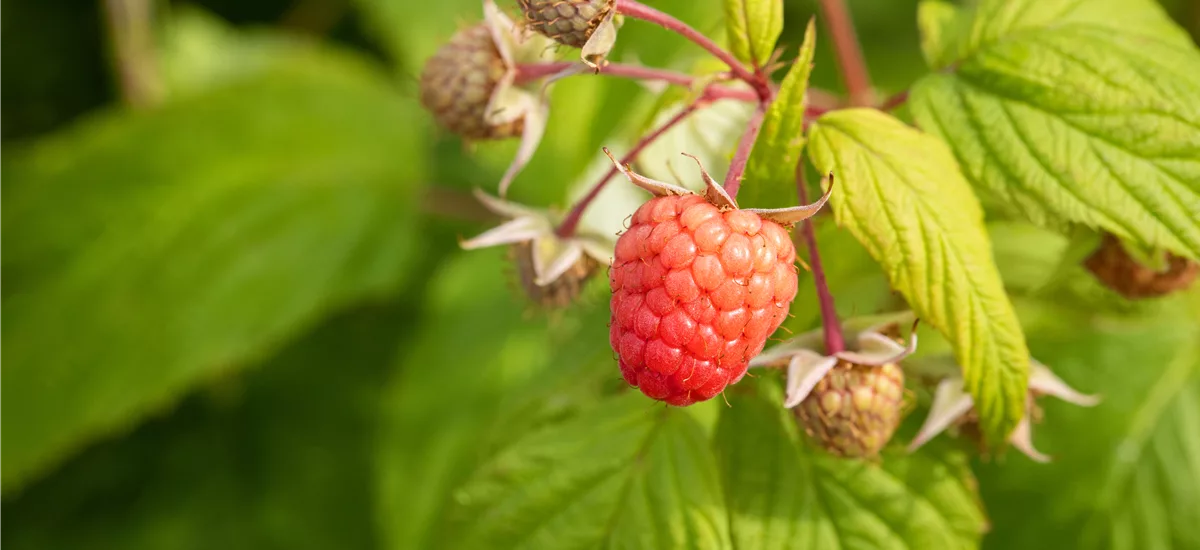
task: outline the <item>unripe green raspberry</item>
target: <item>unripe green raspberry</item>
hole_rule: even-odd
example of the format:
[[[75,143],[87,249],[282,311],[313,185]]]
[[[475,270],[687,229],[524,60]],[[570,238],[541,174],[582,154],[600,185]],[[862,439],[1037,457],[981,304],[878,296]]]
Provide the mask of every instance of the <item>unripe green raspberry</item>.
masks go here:
[[[529,27],[536,32],[567,46],[579,48],[583,47],[597,27],[613,8],[616,0],[517,0]]]
[[[871,457],[877,454],[891,438],[900,422],[904,383],[903,371],[897,364],[891,363],[880,366],[867,366],[841,361],[822,378],[796,410],[799,418],[808,433],[825,449],[836,456],[859,458]]]
[[[538,273],[535,266],[534,251],[535,241],[523,241],[510,245],[510,257],[516,266],[518,281],[523,291],[532,302],[547,310],[566,308],[574,303],[591,277],[596,273],[599,263],[587,254],[580,255],[579,259],[558,278],[544,285],[537,284]]]
[[[521,134],[524,126],[524,117],[497,125],[488,124],[485,116],[491,96],[507,69],[486,24],[480,24],[457,32],[426,64],[420,78],[420,97],[422,105],[431,112],[438,123],[452,132],[468,139],[481,140],[510,138]]]

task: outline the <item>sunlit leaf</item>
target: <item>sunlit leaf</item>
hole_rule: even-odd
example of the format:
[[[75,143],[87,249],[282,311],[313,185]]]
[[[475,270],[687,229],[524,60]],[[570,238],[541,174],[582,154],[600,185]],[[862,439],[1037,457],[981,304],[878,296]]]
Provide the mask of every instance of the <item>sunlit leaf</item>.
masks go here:
[[[765,115],[762,128],[752,151],[738,196],[739,202],[743,207],[779,208],[794,205],[797,200],[795,170],[804,146],[804,124],[808,78],[811,71],[816,36],[814,21],[810,20],[800,52],[780,86],[777,96]]]
[[[916,130],[883,113],[870,109],[851,109],[826,114],[812,125],[810,137],[811,158],[818,171],[834,173],[834,191],[830,202],[839,224],[853,233],[884,268],[893,286],[903,294],[922,320],[934,326],[951,341],[990,442],[1001,442],[1022,416],[1030,360],[1024,338],[995,265],[980,206],[960,173],[950,152],[939,140]]]
[[[783,0],[725,0],[724,4],[730,49],[737,58],[754,66],[763,66],[770,57],[783,27]]]
[[[1149,248],[1164,248],[1192,258],[1200,258],[1200,100],[1200,51],[1149,2],[1093,1],[983,1],[972,16],[972,33],[964,33],[955,52],[952,72],[927,75],[913,89],[911,109],[922,128],[942,136],[958,157],[966,177],[982,192],[1036,223],[1054,228],[1071,222],[1102,229]]]

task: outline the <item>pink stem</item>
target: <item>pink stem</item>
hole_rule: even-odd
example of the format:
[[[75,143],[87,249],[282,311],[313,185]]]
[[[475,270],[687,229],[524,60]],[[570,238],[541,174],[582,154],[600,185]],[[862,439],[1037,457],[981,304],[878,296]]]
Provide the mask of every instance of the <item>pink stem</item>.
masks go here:
[[[723,183],[724,188],[727,194],[736,199],[748,161],[753,149],[754,144],[761,129],[769,102],[764,101],[759,103],[742,136]]]
[[[647,67],[609,63],[601,70],[599,74],[638,80],[656,80],[691,88],[697,78],[682,73]],[[518,73],[514,83],[519,85],[524,84],[559,73],[575,64],[571,62],[550,62],[517,65]],[[829,111],[838,109],[841,101],[836,95],[824,90],[809,88],[809,104],[806,109],[806,119],[816,118]],[[714,84],[709,85],[704,92],[704,97],[714,100],[727,99],[750,102],[760,101],[758,94],[753,91]]]
[[[567,238],[575,234],[579,223],[587,207],[595,200],[606,185],[619,172],[614,165],[571,210],[557,229],[556,233],[559,237]],[[661,126],[642,138],[620,161],[622,165],[632,163],[644,149],[672,128],[677,125],[698,109],[708,102],[704,98],[688,105]]]
[[[809,263],[811,268],[819,302],[819,307],[822,319],[826,355],[832,355],[845,349],[844,338],[836,310],[833,297],[829,290],[820,258],[812,218],[803,220],[801,231],[810,254]],[[797,165],[795,170],[797,185],[798,197],[801,204],[808,204],[808,196],[804,173],[804,164],[802,160]]]
[[[619,13],[659,25],[686,38],[706,50],[729,66],[732,74],[737,78],[744,81],[753,86],[760,98],[767,98],[770,94],[770,90],[765,78],[750,71],[731,53],[723,49],[710,39],[685,23],[667,14],[633,0],[616,0],[616,8]]]
[[[841,74],[852,105],[865,106],[871,104],[871,87],[869,75],[853,25],[843,0],[821,0],[820,5],[830,32]]]
[[[693,85],[695,78],[685,74],[672,71],[641,66],[610,63],[600,70],[600,74],[639,80],[656,80],[687,87]],[[574,62],[552,62],[548,63],[522,64],[517,66],[518,71],[515,83],[519,85],[556,74],[573,66]],[[705,96],[712,99],[730,99],[749,102],[759,100],[757,93],[751,90],[732,88],[711,83],[704,91]]]

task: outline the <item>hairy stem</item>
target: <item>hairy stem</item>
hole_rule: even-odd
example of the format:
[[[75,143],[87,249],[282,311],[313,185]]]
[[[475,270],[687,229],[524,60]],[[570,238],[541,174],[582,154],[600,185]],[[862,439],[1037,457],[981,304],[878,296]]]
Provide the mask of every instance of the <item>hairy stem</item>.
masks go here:
[[[680,72],[635,65],[608,63],[600,70],[599,74],[630,79],[660,81],[682,86],[689,87],[695,83],[696,78]],[[551,62],[517,65],[518,73],[514,83],[523,84],[559,73],[577,64],[572,62]],[[714,99],[730,99],[744,101],[759,101],[758,94],[752,90],[734,88],[713,83],[705,89],[705,96]]]
[[[824,334],[825,354],[830,355],[837,353],[845,349],[845,344],[840,322],[837,315],[833,297],[828,288],[827,281],[823,270],[812,220],[810,217],[802,222],[801,232],[810,256],[809,261],[817,293]],[[804,163],[802,159],[796,166],[795,175],[800,204],[808,204],[807,184],[805,180]]]
[[[736,199],[747,164],[755,142],[761,129],[769,102],[764,101],[759,103],[755,111],[739,141],[738,147],[732,160],[723,183],[723,187],[729,196]]]
[[[619,171],[614,166],[590,189],[586,195],[577,202],[556,230],[558,237],[567,238],[575,234],[583,214],[587,208],[598,196],[603,189]],[[701,99],[686,106],[678,113],[652,132],[641,139],[619,162],[623,165],[632,163],[643,150],[668,131],[680,123],[698,109],[707,104],[707,100]]]
[[[872,95],[870,79],[857,37],[849,14],[843,0],[821,0],[820,4],[826,25],[830,33],[842,78],[846,86],[851,105],[866,106],[872,103]]]
[[[695,84],[698,78],[679,72],[643,66],[614,63],[608,63],[598,74],[637,80],[659,81],[690,88]],[[523,64],[518,65],[515,83],[519,85],[527,84],[536,80],[557,74],[578,64],[574,62],[548,62]],[[712,82],[704,90],[702,95],[705,99],[714,100],[726,99],[749,102],[758,102],[762,99],[754,91],[727,86]],[[813,118],[840,107],[841,101],[834,93],[819,89],[809,89],[808,105],[806,107],[806,117]]]
[[[762,99],[770,97],[771,93],[767,80],[763,75],[753,73],[744,66],[733,54],[719,46],[709,38],[690,26],[667,14],[633,0],[616,0],[616,8],[618,12],[627,16],[656,24],[680,35],[706,50],[729,66],[731,73],[737,78],[750,84]]]

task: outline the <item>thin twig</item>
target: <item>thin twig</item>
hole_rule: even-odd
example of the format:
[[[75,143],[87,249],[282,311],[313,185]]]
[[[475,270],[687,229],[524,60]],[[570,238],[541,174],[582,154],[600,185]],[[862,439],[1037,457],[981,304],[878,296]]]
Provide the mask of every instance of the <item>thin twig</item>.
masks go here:
[[[872,103],[872,93],[869,75],[851,19],[843,0],[821,0],[820,4],[826,25],[830,33],[841,74],[847,89],[851,105],[866,106]]]
[[[614,165],[572,209],[559,226],[556,232],[560,237],[565,238],[573,236],[583,215],[587,208],[598,196],[603,189],[619,171]],[[620,161],[623,166],[632,163],[643,150],[672,128],[679,124],[698,109],[708,104],[707,100],[703,98],[685,106],[682,110],[652,132],[641,139]]]
[[[634,0],[617,0],[616,5],[617,12],[627,16],[656,24],[680,35],[701,47],[728,65],[733,76],[753,86],[760,98],[766,98],[770,96],[770,89],[765,76],[756,74],[747,69],[735,56],[695,29],[670,15],[640,3]]]
[[[725,191],[731,197],[736,198],[748,161],[753,149],[754,144],[761,129],[769,102],[760,102],[754,114],[748,123],[747,127],[739,141],[738,147],[727,172],[723,184]]]
[[[698,79],[686,74],[673,71],[642,66],[613,63],[607,63],[598,74],[622,78],[659,81],[690,88]],[[518,72],[515,80],[516,84],[526,84],[535,80],[557,74],[575,65],[573,62],[551,62],[547,63],[522,64],[517,66]],[[744,101],[759,101],[759,96],[752,90],[735,88],[714,83],[708,85],[704,92],[706,96],[715,99],[730,99]]]
[[[809,262],[817,293],[823,328],[826,355],[832,355],[845,349],[844,338],[836,311],[833,297],[829,290],[819,253],[815,232],[811,218],[802,221],[801,232],[806,245],[809,250]],[[801,204],[808,204],[807,186],[805,180],[804,162],[802,160],[796,164],[795,175],[797,186],[798,197]]]
[[[695,85],[699,78],[679,72],[649,67],[616,63],[607,63],[598,74],[630,79],[660,81],[689,88]],[[557,74],[577,64],[573,62],[524,63],[517,66],[518,71],[515,81],[518,85],[527,84],[536,80]],[[842,101],[836,94],[822,89],[810,88],[808,94],[807,117],[814,117],[841,107]],[[712,100],[727,99],[750,102],[762,101],[757,93],[751,90],[732,87],[713,82],[704,91],[704,96]]]
[[[163,94],[154,48],[153,25],[153,3],[149,0],[105,0],[104,5],[112,51],[113,66],[119,76],[120,93],[125,102],[134,107],[149,107],[161,101]]]

